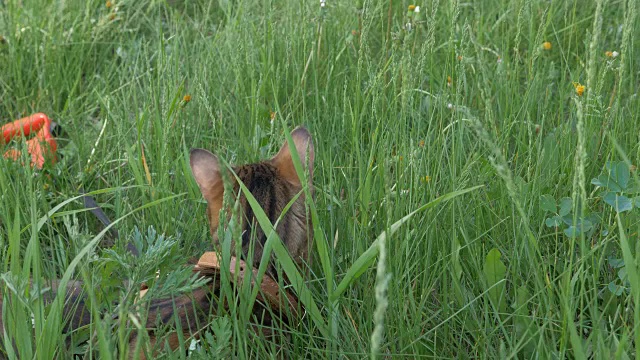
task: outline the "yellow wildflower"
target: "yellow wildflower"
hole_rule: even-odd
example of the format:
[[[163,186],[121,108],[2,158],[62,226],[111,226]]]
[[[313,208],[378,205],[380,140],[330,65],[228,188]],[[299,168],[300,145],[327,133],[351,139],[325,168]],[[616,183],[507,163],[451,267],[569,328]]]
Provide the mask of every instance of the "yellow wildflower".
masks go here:
[[[418,147],[423,147],[425,146],[425,142],[424,140],[420,140],[418,144],[420,146]]]
[[[577,95],[580,96],[582,96],[583,95],[586,88],[585,86],[579,83],[574,82],[573,84]]]
[[[427,183],[430,182],[431,178],[431,177],[427,175],[425,176],[420,177],[420,181],[423,183]]]
[[[113,4],[112,2],[108,0],[105,5],[107,8],[111,8]]]
[[[183,98],[181,103],[179,104],[181,108],[187,107],[185,106],[190,102],[192,98],[191,95],[187,94],[183,96]]]
[[[611,51],[606,51],[605,54],[606,56],[611,58],[612,56],[613,58],[613,52]]]
[[[552,46],[551,42],[545,41],[547,42],[543,42],[542,46],[544,50],[551,50]]]
[[[409,11],[415,11],[416,7],[416,5],[409,5],[408,8]]]
[[[447,76],[447,86],[450,87],[452,86],[452,80],[451,76]]]

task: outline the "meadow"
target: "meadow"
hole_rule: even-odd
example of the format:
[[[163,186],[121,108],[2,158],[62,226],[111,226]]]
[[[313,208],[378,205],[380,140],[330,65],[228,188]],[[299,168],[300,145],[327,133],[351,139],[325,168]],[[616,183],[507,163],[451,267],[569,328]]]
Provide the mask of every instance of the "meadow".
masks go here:
[[[639,137],[640,31],[637,0],[550,1],[498,0],[408,2],[404,1],[143,0],[63,1],[0,0],[0,123],[43,111],[61,126],[59,161],[39,171],[10,160],[0,160],[0,266],[4,326],[0,356],[15,359],[126,358],[127,335],[136,329],[134,299],[141,281],[153,283],[157,269],[166,277],[150,298],[184,293],[198,284],[181,265],[212,245],[203,200],[189,168],[189,148],[208,148],[230,163],[245,163],[272,157],[295,126],[306,125],[315,142],[314,203],[309,203],[315,238],[311,272],[293,287],[306,307],[305,315],[298,323],[274,325],[280,342],[247,330],[253,290],[245,285],[229,311],[209,320],[212,326],[197,344],[185,338],[182,350],[160,352],[166,358],[443,358],[638,359],[640,338],[640,220]],[[46,305],[27,279],[45,288],[48,279],[82,280],[91,306],[92,325],[63,338],[61,301]],[[84,208],[79,191],[90,192],[118,230],[118,238]],[[283,273],[295,274],[286,257],[272,238]],[[126,252],[126,242],[134,242],[142,252],[138,259]]]

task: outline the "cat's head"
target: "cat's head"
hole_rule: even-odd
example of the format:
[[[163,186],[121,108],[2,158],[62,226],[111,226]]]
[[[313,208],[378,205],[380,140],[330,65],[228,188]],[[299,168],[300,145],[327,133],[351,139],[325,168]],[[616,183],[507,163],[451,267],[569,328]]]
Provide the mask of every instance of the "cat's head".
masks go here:
[[[272,224],[279,218],[284,208],[302,189],[304,179],[299,179],[293,163],[291,150],[286,140],[279,152],[272,158],[261,162],[233,167],[234,171],[264,210]],[[224,187],[221,173],[223,166],[215,155],[205,149],[192,149],[190,155],[191,170],[204,198],[207,202],[207,214],[214,243],[218,243],[217,232],[223,202]],[[298,264],[308,260],[308,252],[312,238],[310,221],[304,205],[305,197],[301,195],[280,221],[276,231],[294,259]],[[252,209],[244,196],[240,196],[240,204],[244,213],[242,225],[242,243],[243,255],[248,254],[250,243],[254,243],[254,266],[262,256],[262,246],[267,238],[255,219]],[[298,154],[304,168],[308,173],[309,185],[312,191],[311,179],[313,174],[314,148],[311,136],[305,128],[299,126],[291,134],[295,147],[294,151]],[[240,191],[233,175],[227,177],[234,182],[234,197]],[[253,235],[254,242],[250,241]]]

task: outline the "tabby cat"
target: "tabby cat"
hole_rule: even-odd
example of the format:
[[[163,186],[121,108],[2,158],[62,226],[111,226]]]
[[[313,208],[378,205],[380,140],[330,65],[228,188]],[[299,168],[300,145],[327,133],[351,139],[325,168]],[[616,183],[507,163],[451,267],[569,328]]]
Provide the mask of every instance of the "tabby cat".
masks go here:
[[[233,170],[264,210],[272,224],[280,217],[284,208],[303,189],[303,182],[298,176],[293,165],[292,154],[286,141],[279,152],[271,159],[257,163],[232,167]],[[149,309],[147,321],[147,328],[150,333],[151,346],[165,339],[173,350],[180,345],[177,334],[170,334],[163,339],[156,338],[149,324],[159,323],[168,325],[173,317],[179,322],[186,335],[199,333],[201,329],[198,323],[206,322],[208,312],[214,308],[209,291],[206,287],[195,290],[190,296],[184,295],[174,299],[154,300]],[[214,243],[218,243],[217,231],[219,224],[219,215],[222,210],[224,189],[222,172],[223,166],[215,155],[205,149],[193,149],[190,154],[190,166],[195,179],[207,204],[207,214]],[[305,208],[305,196],[301,193],[278,224],[276,231],[292,257],[299,267],[304,267],[309,260],[309,250],[312,238],[312,227]],[[246,258],[250,250],[253,250],[253,266],[257,268],[261,259],[266,236],[258,224],[254,214],[245,197],[240,196],[240,205],[244,211],[242,221],[242,257]],[[314,156],[314,149],[311,136],[305,128],[299,126],[291,134],[295,146],[295,150],[309,175],[308,185],[313,196],[312,180]],[[146,359],[145,355],[137,351],[134,337],[130,343],[131,356],[137,354]],[[276,278],[274,263],[271,260],[266,272],[272,277]],[[236,180],[232,180],[234,195],[240,194],[239,185]],[[230,173],[227,179],[236,179]],[[252,243],[254,248],[250,249]]]
[[[282,148],[273,158],[258,163],[233,167],[234,171],[256,199],[273,224],[279,218],[284,208],[304,187],[293,166],[292,154],[286,141]],[[148,332],[150,345],[161,344],[166,340],[171,348],[175,349],[180,345],[181,339],[176,333],[169,333],[160,338],[156,337],[155,325],[168,326],[175,320],[186,335],[182,339],[197,335],[208,322],[209,314],[216,309],[210,286],[204,286],[188,294],[166,299],[155,299],[151,301],[144,326]],[[203,149],[193,149],[190,155],[191,168],[195,179],[207,203],[207,213],[214,242],[218,242],[217,231],[222,204],[224,188],[221,175],[222,167],[215,155]],[[302,267],[309,260],[308,255],[312,237],[312,227],[306,213],[304,195],[300,195],[279,223],[276,230],[295,262]],[[80,282],[72,282],[67,286],[63,314],[65,320],[64,333],[89,325],[91,318],[85,295]],[[257,223],[250,206],[242,195],[240,199],[244,214],[243,219],[242,252],[241,256],[246,257],[250,250],[249,246],[253,243],[253,264],[256,268],[262,256],[262,248],[266,240],[266,236]],[[313,195],[312,181],[314,149],[310,134],[305,128],[299,127],[293,131],[291,135],[298,155],[309,174],[307,182]],[[147,359],[145,351],[137,345],[138,338],[136,330],[129,340],[129,358]],[[55,281],[45,299],[45,303],[50,303],[55,297],[58,290],[57,281]],[[275,276],[274,266],[271,261],[268,268],[268,275]],[[4,322],[0,311],[0,334],[4,333]],[[239,185],[234,182],[233,191],[238,195]],[[3,297],[0,291],[0,310],[2,307]],[[0,359],[4,358],[4,353],[0,349]],[[256,237],[250,242],[252,234]]]
[[[264,210],[273,225],[279,217],[285,207],[302,189],[303,183],[296,173],[288,144],[286,141],[279,152],[271,159],[257,163],[233,167],[234,171]],[[214,243],[218,243],[219,214],[222,208],[224,190],[221,165],[216,156],[204,149],[192,149],[190,157],[190,162],[193,175],[207,203],[207,214]],[[299,266],[308,261],[308,252],[312,237],[312,228],[305,209],[305,196],[301,194],[278,224],[276,231],[294,260]],[[267,237],[258,224],[252,209],[245,197],[240,196],[240,205],[244,212],[242,227],[242,256],[245,260],[249,252],[253,249],[253,265],[257,268],[261,259],[264,245]],[[291,134],[297,154],[309,173],[309,188],[313,190],[311,181],[313,172],[314,148],[310,134],[304,127],[298,127]],[[276,279],[275,266],[271,261],[266,272]],[[234,181],[234,195],[240,191],[238,183]],[[236,178],[229,175],[230,180]]]

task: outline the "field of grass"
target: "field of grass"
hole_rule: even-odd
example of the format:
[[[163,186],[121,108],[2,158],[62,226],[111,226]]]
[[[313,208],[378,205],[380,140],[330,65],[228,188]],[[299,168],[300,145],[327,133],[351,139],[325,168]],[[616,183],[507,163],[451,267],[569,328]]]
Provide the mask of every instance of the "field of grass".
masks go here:
[[[559,1],[502,0],[405,2],[389,0],[351,1],[242,1],[168,0],[54,1],[0,0],[0,118],[2,123],[37,112],[44,112],[63,127],[58,163],[38,173],[11,161],[0,160],[0,270],[2,282],[4,330],[1,357],[28,359],[70,358],[74,354],[88,358],[126,358],[127,332],[136,330],[133,301],[141,281],[153,282],[156,269],[167,275],[163,289],[154,289],[151,298],[184,292],[194,284],[180,264],[211,246],[204,202],[189,169],[189,148],[208,148],[230,163],[246,163],[273,156],[294,126],[305,124],[315,139],[315,246],[312,273],[295,287],[308,311],[299,323],[277,325],[274,331],[288,337],[284,344],[247,330],[252,289],[240,288],[239,302],[212,322],[209,332],[192,351],[163,352],[169,358],[209,358],[234,354],[241,358],[577,358],[638,359],[640,338],[640,216],[640,188],[635,165],[640,161],[640,62],[640,31],[637,0]],[[47,278],[84,280],[94,322],[66,338],[62,337],[61,303],[45,304],[28,279],[45,288]],[[117,239],[86,211],[78,198],[81,188],[92,193],[120,233]],[[144,252],[138,260],[127,254],[124,243],[134,240]]]

